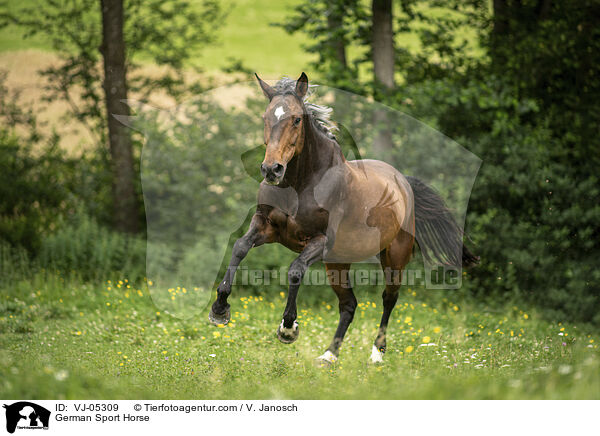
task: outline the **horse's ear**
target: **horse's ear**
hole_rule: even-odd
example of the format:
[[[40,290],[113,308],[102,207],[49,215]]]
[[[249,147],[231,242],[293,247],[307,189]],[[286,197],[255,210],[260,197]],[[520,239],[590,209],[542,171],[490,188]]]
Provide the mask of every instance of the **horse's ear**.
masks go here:
[[[296,83],[295,93],[296,93],[298,97],[302,99],[306,96],[308,89],[308,80],[307,76],[303,71],[301,75],[299,78]]]
[[[270,101],[276,93],[275,89],[262,80],[261,80],[259,76],[255,73],[255,75],[264,94]]]

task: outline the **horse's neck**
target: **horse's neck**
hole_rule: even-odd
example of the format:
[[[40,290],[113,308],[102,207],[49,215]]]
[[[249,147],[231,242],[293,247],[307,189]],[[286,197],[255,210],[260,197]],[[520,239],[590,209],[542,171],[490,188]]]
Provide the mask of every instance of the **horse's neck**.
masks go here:
[[[333,141],[317,130],[316,122],[311,120],[304,133],[304,146],[302,152],[297,156],[293,158],[286,172],[286,181],[288,185],[292,187],[299,193],[308,187],[318,183],[327,170],[337,165],[343,164],[345,160],[339,146]]]

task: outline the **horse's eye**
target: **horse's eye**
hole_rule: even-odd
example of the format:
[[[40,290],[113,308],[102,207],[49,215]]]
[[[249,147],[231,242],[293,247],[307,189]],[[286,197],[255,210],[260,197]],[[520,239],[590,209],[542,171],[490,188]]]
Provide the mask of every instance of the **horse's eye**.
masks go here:
[[[303,118],[298,117],[294,120],[294,124],[295,126],[299,125],[302,119]]]

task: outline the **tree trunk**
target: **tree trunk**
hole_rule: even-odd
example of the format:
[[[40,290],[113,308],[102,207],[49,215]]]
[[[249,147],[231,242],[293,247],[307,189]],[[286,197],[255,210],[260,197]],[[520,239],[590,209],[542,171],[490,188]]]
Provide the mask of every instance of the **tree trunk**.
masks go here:
[[[123,34],[123,0],[101,0],[101,5],[103,32],[103,39],[101,50],[104,61],[104,85],[111,159],[113,177],[114,223],[117,230],[128,232],[136,232],[138,228],[138,215],[137,200],[134,186],[135,174],[133,163],[132,141],[128,127],[119,122],[113,115],[129,115],[129,107],[123,103],[127,97],[125,46]]]
[[[546,20],[549,16],[551,11],[552,5],[552,0],[539,0],[536,9],[538,21]]]
[[[392,23],[392,0],[372,0],[372,51],[375,82],[384,97],[394,88],[394,38]],[[386,110],[376,110],[374,114],[374,121],[375,131],[373,147],[374,152],[379,154],[388,150],[393,146],[392,135],[389,124],[390,123]]]
[[[508,34],[509,24],[509,8],[506,0],[493,0],[493,27],[492,31],[494,36],[499,36]]]
[[[329,43],[335,58],[343,68],[347,68],[346,49],[346,43],[344,39],[345,38],[335,37],[330,39]],[[339,5],[335,4],[331,4],[328,12],[327,21],[330,34],[333,34],[341,28],[343,19],[342,11],[340,9]]]
[[[510,11],[506,0],[493,0],[493,25],[490,42],[490,53],[495,64],[502,65],[506,60],[506,54],[502,52],[503,45],[510,33],[510,19],[509,15]]]
[[[329,68],[328,74],[333,80],[333,84],[340,80],[344,80],[348,71],[348,67],[346,53],[346,46],[347,42],[343,34],[343,20],[346,13],[346,1],[334,0],[327,3],[327,25],[329,33],[327,42],[329,53],[334,68]],[[344,136],[347,132],[343,125],[349,115],[348,111],[351,106],[349,103],[350,96],[342,92],[334,92],[332,94],[332,100],[331,105],[334,109],[336,121],[340,130],[335,136],[340,144],[349,138],[349,136]],[[352,159],[357,159],[360,157],[356,156]]]
[[[394,86],[394,46],[392,20],[392,0],[373,0],[372,5],[372,27],[373,31],[372,38],[372,48],[374,72],[376,82],[391,90]]]

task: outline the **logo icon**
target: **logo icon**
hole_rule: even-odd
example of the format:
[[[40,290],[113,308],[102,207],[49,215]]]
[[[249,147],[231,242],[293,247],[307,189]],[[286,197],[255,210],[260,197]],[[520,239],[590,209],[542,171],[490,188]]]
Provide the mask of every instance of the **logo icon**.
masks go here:
[[[21,401],[8,405],[2,405],[6,410],[6,428],[9,433],[14,433],[16,428],[23,429],[48,429],[50,416],[51,412],[43,407],[31,402]]]

